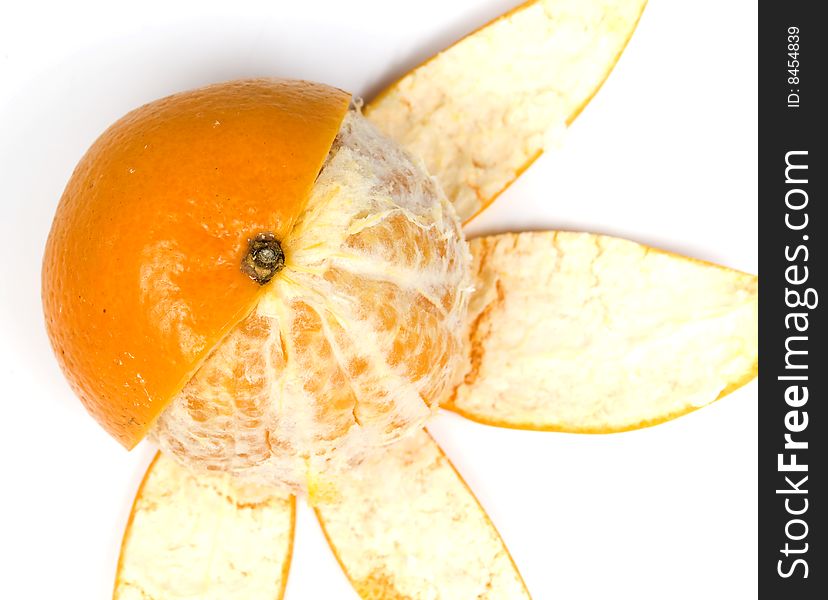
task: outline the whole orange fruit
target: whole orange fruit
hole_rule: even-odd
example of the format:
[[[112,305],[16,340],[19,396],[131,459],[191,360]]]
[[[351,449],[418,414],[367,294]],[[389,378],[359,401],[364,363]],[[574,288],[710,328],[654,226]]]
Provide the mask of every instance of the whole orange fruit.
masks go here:
[[[128,449],[149,432],[166,451],[190,467],[224,471],[298,491],[318,488],[329,474],[421,426],[462,370],[462,329],[469,293],[469,256],[453,208],[424,168],[368,123],[341,90],[307,82],[261,79],[220,84],[164,98],[133,111],[105,132],[80,161],[59,204],[44,256],[43,297],[48,333],[65,374],[90,413]]]

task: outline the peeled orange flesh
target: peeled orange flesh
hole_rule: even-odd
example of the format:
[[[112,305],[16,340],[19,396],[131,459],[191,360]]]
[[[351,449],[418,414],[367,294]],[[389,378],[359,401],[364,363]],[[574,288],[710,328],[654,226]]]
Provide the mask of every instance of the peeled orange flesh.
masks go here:
[[[369,124],[340,89],[299,81],[260,79],[219,84],[165,98],[135,110],[105,132],[78,165],[58,208],[44,255],[43,294],[48,331],[64,372],[88,409],[124,446],[132,447],[148,430],[169,455],[196,471],[221,471],[291,491],[319,493],[337,473],[423,424],[462,374],[462,332],[470,286],[470,256],[452,207],[423,166]],[[276,267],[265,274],[254,258],[264,239]]]
[[[230,472],[244,478],[319,496],[334,483],[338,473],[422,425],[462,376],[462,332],[470,289],[469,254],[454,212],[435,182],[409,156],[381,134],[356,111],[350,111],[313,189],[305,209],[283,243],[287,266],[270,282],[254,311],[233,328],[159,418],[151,433],[164,451],[194,469]]]

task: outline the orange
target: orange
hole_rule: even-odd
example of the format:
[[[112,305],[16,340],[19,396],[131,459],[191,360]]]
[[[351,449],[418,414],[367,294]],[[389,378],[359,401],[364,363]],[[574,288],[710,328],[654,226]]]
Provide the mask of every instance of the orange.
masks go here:
[[[138,442],[175,393],[181,389],[212,348],[250,310],[263,290],[238,268],[248,249],[248,240],[265,231],[283,238],[299,216],[347,109],[351,97],[341,90],[309,82],[260,79],[215,85],[158,100],[133,111],[111,126],[92,146],[77,166],[61,199],[46,246],[43,265],[43,301],[48,332],[62,369],[89,412],[122,444],[129,449]]]
[[[66,375],[90,412],[123,444],[130,448],[148,432],[168,454],[194,469],[230,472],[250,480],[321,494],[336,473],[423,424],[462,374],[462,331],[470,288],[470,255],[451,204],[423,168],[349,106],[347,93],[306,82],[256,80],[217,85],[154,102],[128,115],[103,134],[81,161],[61,201],[47,246],[43,274],[44,302],[49,334]]]
[[[426,171],[353,110],[347,116],[330,155],[313,188],[305,210],[283,242],[287,265],[269,284],[254,310],[221,341],[204,364],[160,416],[151,433],[163,451],[190,467],[232,473],[246,479],[284,487],[295,493],[308,492],[317,500],[334,488],[339,475],[381,448],[422,426],[461,376],[464,366],[462,334],[470,289],[470,257],[453,208]]]

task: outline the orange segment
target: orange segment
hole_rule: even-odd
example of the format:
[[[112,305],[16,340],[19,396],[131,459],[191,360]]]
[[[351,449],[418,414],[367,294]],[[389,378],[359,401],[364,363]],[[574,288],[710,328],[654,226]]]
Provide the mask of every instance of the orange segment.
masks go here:
[[[502,540],[483,509],[431,436],[424,429],[390,447],[381,455],[355,469],[337,482],[336,497],[319,503],[315,508],[326,537],[343,569],[360,597],[369,600],[422,600],[438,598],[452,599],[511,600],[529,599],[529,594]]]
[[[351,100],[346,92],[311,82],[259,79],[219,84],[165,98],[136,109],[107,130],[92,146],[77,167],[60,201],[45,251],[43,267],[43,300],[48,332],[62,368],[90,413],[126,448],[135,445],[217,342],[252,309],[263,290],[239,269],[251,238],[264,231],[283,239],[301,213]]]
[[[359,114],[349,113],[301,216],[284,245],[287,265],[267,287],[255,310],[224,337],[198,371],[157,420],[151,433],[163,450],[194,469],[220,470],[301,493],[319,494],[363,456],[377,451],[423,425],[462,374],[463,324],[470,292],[469,253],[452,209],[431,178],[398,147]]]
[[[292,553],[295,517],[295,501],[293,497],[275,495],[270,489],[238,485],[229,475],[202,475],[197,478],[160,453],[149,467],[135,500],[123,541],[113,596],[114,600],[180,600],[197,598],[201,600],[279,600],[283,599]]]
[[[470,305],[468,340],[468,372],[446,407],[479,422],[507,427],[593,433],[620,431],[656,424],[707,405],[753,379],[757,372],[757,277],[607,236],[567,232],[536,232],[483,237],[471,241],[475,292]]]
[[[606,80],[634,31],[647,0],[530,0],[451,46],[393,83],[366,107],[366,115],[409,150],[424,160],[430,172],[439,179],[462,221],[466,222],[488,205],[540,155],[552,136],[571,123]]]

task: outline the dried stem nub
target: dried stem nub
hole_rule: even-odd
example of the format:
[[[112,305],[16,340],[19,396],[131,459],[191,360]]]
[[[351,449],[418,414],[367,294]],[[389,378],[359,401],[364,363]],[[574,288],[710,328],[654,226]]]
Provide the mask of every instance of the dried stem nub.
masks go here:
[[[249,240],[248,252],[242,260],[241,270],[252,279],[261,285],[268,283],[285,265],[285,256],[280,244],[271,232],[258,233],[254,238]]]

